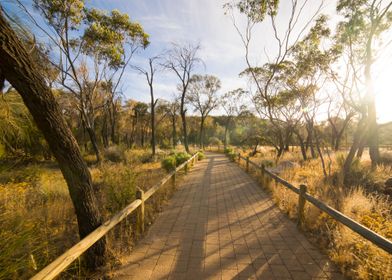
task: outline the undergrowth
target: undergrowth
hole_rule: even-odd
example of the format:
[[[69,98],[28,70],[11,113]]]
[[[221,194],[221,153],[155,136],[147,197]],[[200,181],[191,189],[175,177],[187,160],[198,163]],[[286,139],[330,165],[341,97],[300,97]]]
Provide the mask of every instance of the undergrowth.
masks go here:
[[[285,155],[279,162],[291,161],[295,162],[288,168],[281,168],[275,164],[271,166],[272,170],[279,172],[279,176],[296,186],[305,184],[309,193],[320,200],[388,239],[392,240],[392,216],[391,199],[384,191],[384,181],[391,177],[391,166],[386,164],[380,165],[372,170],[369,162],[354,161],[349,179],[349,186],[339,185],[337,178],[343,164],[342,155],[332,156],[330,175],[325,179],[319,159],[305,161],[300,160],[298,153],[292,155]],[[345,275],[352,279],[392,279],[392,256],[338,222],[309,203],[305,204],[305,220],[304,229],[317,244],[328,253],[330,257],[340,268]],[[267,187],[280,209],[293,219],[297,218],[298,195],[278,184],[272,183]],[[271,159],[268,153],[263,151],[250,160],[260,163]],[[242,151],[246,155],[248,151]]]
[[[79,241],[76,219],[67,186],[60,171],[54,162],[40,162],[32,164],[24,164],[17,166],[1,166],[0,185],[0,279],[25,279],[31,277],[73,245]],[[90,169],[94,186],[105,221],[135,199],[136,187],[146,191],[163,177],[166,173],[160,167],[160,159],[168,153],[158,149],[156,159],[151,159],[150,150],[126,150],[117,147],[109,149],[103,153],[105,160],[99,165],[92,165]],[[136,217],[132,214],[112,230],[107,237],[109,250],[114,259],[119,259],[124,252],[131,250],[135,242],[141,236],[136,230]],[[145,214],[146,226],[150,225],[167,200],[175,189],[169,183],[160,190],[146,203]],[[79,261],[75,261],[61,276],[65,279],[74,279],[82,277],[84,273]],[[93,162],[94,156],[85,155]]]

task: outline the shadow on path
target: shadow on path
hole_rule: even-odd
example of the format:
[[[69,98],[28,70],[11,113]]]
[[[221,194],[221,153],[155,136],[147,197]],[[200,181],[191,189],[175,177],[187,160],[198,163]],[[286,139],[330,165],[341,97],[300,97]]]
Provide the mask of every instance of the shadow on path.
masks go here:
[[[208,153],[206,159],[198,163],[188,174],[164,211],[156,221],[145,238],[124,261],[124,265],[114,272],[114,279],[343,279],[329,260],[307,241],[292,222],[280,212],[268,195],[260,189],[257,182],[233,163],[228,161],[224,155]]]

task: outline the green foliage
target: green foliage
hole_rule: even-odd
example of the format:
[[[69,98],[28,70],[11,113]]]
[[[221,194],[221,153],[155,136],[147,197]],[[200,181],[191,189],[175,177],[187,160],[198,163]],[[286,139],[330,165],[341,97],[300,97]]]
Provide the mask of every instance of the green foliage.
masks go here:
[[[230,147],[226,147],[224,150],[225,155],[226,154],[233,153],[233,148]]]
[[[101,189],[106,195],[107,200],[106,205],[107,210],[112,214],[118,212],[135,199],[136,187],[136,174],[132,171],[131,167],[126,166],[122,164],[117,164],[115,165],[104,165],[100,168],[102,173],[102,185]]]
[[[199,161],[204,159],[205,157],[205,153],[204,155],[203,151],[199,151],[197,152],[198,154],[198,159]]]
[[[234,162],[236,159],[238,155],[233,151],[230,152],[226,154],[230,160]]]
[[[256,22],[261,22],[265,19],[266,15],[276,16],[279,4],[279,0],[241,0],[235,5],[238,10],[242,13],[246,15],[251,21]],[[233,5],[227,3],[226,7],[230,7],[233,8]]]
[[[83,38],[85,42],[84,49],[86,53],[92,55],[96,54],[100,60],[108,60],[111,67],[119,67],[123,65],[124,61],[123,57],[125,52],[124,45],[130,42],[135,45],[139,45],[145,47],[149,44],[148,37],[149,37],[143,30],[142,26],[140,24],[130,21],[129,14],[122,14],[117,10],[113,10],[110,14],[96,9],[86,10],[85,11],[85,21],[88,26],[84,32]]]
[[[209,140],[209,144],[211,145],[215,145],[219,146],[217,145],[222,145],[222,141],[216,137],[211,137]]]
[[[163,169],[164,169],[168,172],[174,171],[176,167],[180,165],[190,159],[191,157],[192,156],[185,152],[178,152],[170,155],[161,161],[161,165]]]
[[[169,155],[169,156],[162,160],[161,163],[162,168],[166,170],[168,172],[174,171],[176,167],[176,159],[175,155]]]
[[[176,162],[176,166],[178,166],[185,162],[191,158],[191,155],[187,154],[189,153],[183,152],[179,152],[175,154]]]
[[[14,91],[12,91],[2,95],[0,99],[0,144],[2,147],[3,155],[7,154],[10,155],[20,155],[20,151],[26,155],[38,155],[48,151],[48,147],[41,134],[36,126],[32,117],[19,94]]]

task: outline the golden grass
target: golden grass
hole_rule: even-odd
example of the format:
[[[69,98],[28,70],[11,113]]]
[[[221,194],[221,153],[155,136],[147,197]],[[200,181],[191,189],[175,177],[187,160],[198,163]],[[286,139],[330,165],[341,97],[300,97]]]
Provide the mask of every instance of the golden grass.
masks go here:
[[[392,210],[390,197],[376,193],[382,186],[384,181],[391,177],[392,169],[391,165],[381,165],[372,171],[368,161],[357,162],[355,168],[355,177],[352,182],[357,182],[357,186],[349,188],[334,184],[334,178],[339,170],[339,162],[341,155],[332,155],[331,176],[324,179],[320,161],[316,159],[301,162],[298,152],[296,150],[293,155],[285,154],[280,161],[288,160],[300,163],[291,168],[283,171],[278,175],[296,186],[303,184],[307,185],[309,193],[326,203],[388,239],[392,241]],[[356,279],[392,279],[392,256],[336,221],[307,202],[305,208],[305,230],[311,238],[321,247],[349,278]],[[268,189],[279,207],[291,218],[295,219],[297,215],[298,195],[283,187],[272,182]],[[268,152],[261,152],[250,160],[261,163],[266,160],[273,160]],[[245,155],[250,151],[246,150],[241,152]]]
[[[32,276],[78,241],[77,223],[67,186],[58,167],[53,163],[39,163],[35,164],[3,169],[0,175],[0,279],[25,279]],[[124,162],[116,163],[108,161],[90,168],[95,188],[98,194],[100,205],[106,219],[121,209],[135,198],[136,187],[147,190],[167,174],[160,167],[159,157],[165,156],[166,151],[161,151],[155,161],[150,161],[149,150],[129,150],[124,153]],[[135,230],[136,215],[131,215],[108,234],[108,242],[110,251],[115,258],[120,258],[124,251],[131,250],[136,240],[140,237]],[[169,184],[150,199],[146,206],[146,221],[147,227],[152,223],[156,216],[175,189]],[[76,278],[82,274],[80,262],[76,261],[62,276],[67,279]],[[86,156],[93,161],[94,156]]]

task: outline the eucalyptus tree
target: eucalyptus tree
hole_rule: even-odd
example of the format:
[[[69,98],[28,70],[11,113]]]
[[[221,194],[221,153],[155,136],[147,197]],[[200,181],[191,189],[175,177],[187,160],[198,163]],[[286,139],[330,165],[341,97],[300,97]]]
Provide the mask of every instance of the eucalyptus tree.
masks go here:
[[[204,148],[204,127],[205,121],[207,117],[213,109],[217,108],[219,99],[217,95],[218,90],[221,88],[221,84],[220,80],[216,77],[211,75],[193,75],[190,80],[189,87],[189,92],[187,96],[187,100],[201,116],[200,125],[199,136],[199,140],[200,148]]]
[[[188,92],[188,88],[192,74],[198,64],[202,63],[202,60],[196,55],[200,49],[200,45],[193,45],[189,43],[181,45],[173,43],[171,49],[167,51],[163,64],[165,68],[175,73],[180,81],[178,88],[181,96],[180,99],[180,112],[182,123],[182,128],[183,140],[186,151],[189,153],[188,135],[187,128],[186,114],[187,110],[186,105],[186,96]]]
[[[44,136],[53,154],[57,160],[63,175],[66,180],[77,218],[80,238],[83,238],[102,224],[102,218],[93,189],[91,177],[89,170],[81,154],[77,143],[65,120],[52,92],[45,80],[38,66],[31,57],[25,47],[5,19],[2,10],[0,8],[0,68],[3,76],[17,91],[20,95],[38,127]],[[106,244],[105,237],[98,241],[87,252],[87,265],[89,269],[94,269],[105,263],[106,249]]]
[[[221,106],[224,110],[226,115],[225,120],[224,144],[224,148],[226,148],[228,143],[228,136],[229,128],[234,119],[235,116],[246,109],[246,106],[241,101],[245,95],[245,91],[241,88],[239,88],[234,90],[226,92],[221,98]]]
[[[376,59],[375,46],[382,44],[382,36],[386,31],[390,29],[392,22],[392,1],[375,0],[369,1],[362,0],[358,1],[350,0],[340,0],[337,5],[337,10],[345,19],[339,23],[338,33],[338,37],[345,48],[350,51],[350,64],[361,64],[363,67],[363,74],[358,73],[358,78],[364,81],[365,87],[365,94],[363,98],[365,116],[359,124],[356,135],[361,138],[366,138],[365,141],[369,146],[369,153],[373,166],[380,162],[377,116],[375,101],[375,94],[373,86],[372,67]],[[352,160],[357,150],[360,149],[360,144],[354,144],[351,148],[347,157],[344,170],[348,171],[351,165]],[[360,139],[354,139],[354,143],[359,143],[364,142]],[[359,131],[365,131],[368,133],[362,133]]]
[[[88,103],[90,93],[94,91],[104,76],[104,72],[121,68],[128,62],[135,48],[148,46],[148,37],[140,24],[132,22],[127,14],[122,14],[115,9],[109,13],[95,9],[90,9],[85,6],[85,1],[81,0],[54,1],[50,0],[34,0],[34,5],[45,21],[45,26],[40,25],[41,20],[36,18],[21,2],[17,0],[31,20],[48,38],[54,47],[52,63],[60,73],[58,83],[79,101],[77,105],[83,125],[89,136],[98,161],[101,160],[94,125],[94,120],[90,118],[88,113],[91,108]],[[86,85],[80,78],[78,71],[80,61],[86,56],[94,63],[93,73],[89,86],[91,90],[86,91]]]
[[[273,1],[264,0],[260,1],[246,0],[234,1],[226,5],[227,13],[231,16],[233,24],[239,35],[245,50],[245,60],[247,67],[241,74],[248,77],[253,89],[253,102],[257,111],[261,118],[268,119],[269,124],[277,141],[277,156],[280,157],[284,150],[287,141],[292,124],[284,122],[294,112],[283,112],[278,109],[285,109],[283,105],[276,101],[280,91],[286,91],[278,81],[277,77],[287,65],[287,59],[293,48],[319,13],[322,6],[321,3],[314,12],[307,19],[299,21],[300,17],[305,18],[304,13],[306,7],[309,3],[305,1],[301,4],[296,0],[291,1],[287,6],[289,9],[289,16],[284,21],[288,23],[284,28],[284,32],[279,32],[277,25],[277,21],[279,6],[279,0]],[[272,43],[276,43],[276,56],[271,58],[265,51],[264,56],[267,62],[262,66],[258,66],[252,59],[252,54],[251,45],[254,35],[254,28],[267,20],[270,22],[274,40]],[[245,30],[241,30],[234,13],[235,9],[246,16]]]
[[[156,150],[156,125],[155,110],[157,103],[159,99],[155,99],[154,94],[154,79],[155,75],[158,70],[158,62],[160,58],[159,56],[155,56],[148,59],[148,65],[147,69],[145,69],[139,66],[132,66],[133,69],[144,75],[148,84],[150,93],[150,109],[151,119],[150,117],[151,125],[151,142],[152,156],[155,156]]]

